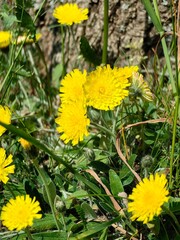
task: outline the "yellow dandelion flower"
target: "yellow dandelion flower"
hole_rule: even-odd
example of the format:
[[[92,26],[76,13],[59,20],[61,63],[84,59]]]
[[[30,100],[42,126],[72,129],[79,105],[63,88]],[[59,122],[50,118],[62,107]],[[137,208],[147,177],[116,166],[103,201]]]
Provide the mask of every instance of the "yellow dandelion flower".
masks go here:
[[[0,31],[0,48],[4,48],[8,46],[9,46],[9,45],[11,41],[12,36],[11,32],[7,31]]]
[[[0,148],[0,181],[1,181],[5,184],[7,183],[9,179],[8,175],[12,173],[14,173],[15,165],[9,165],[11,164],[13,160],[12,161],[12,157],[11,153],[6,159],[6,153],[4,149],[2,148]]]
[[[22,138],[21,137],[18,141],[25,150],[29,150],[31,148],[32,144],[26,140]]]
[[[10,201],[6,204],[8,205],[3,206],[1,214],[1,218],[3,225],[7,227],[10,231],[15,230],[19,231],[27,227],[28,226],[32,226],[33,224],[33,220],[35,219],[39,219],[43,216],[42,215],[37,213],[42,210],[41,209],[37,200],[36,202],[35,196],[32,200],[28,195],[24,196],[18,196],[14,199],[10,199]]]
[[[14,44],[21,44],[22,42],[29,43],[37,42],[42,36],[40,33],[38,33],[35,35],[35,39],[30,36],[22,35],[23,36],[19,36],[18,35],[17,40],[13,41]]]
[[[138,97],[143,98],[147,100],[148,101],[153,101],[153,95],[147,83],[147,82],[144,81],[143,76],[143,75],[137,72],[133,72],[131,80],[131,84],[132,82],[130,89],[132,97],[133,95],[135,98]]]
[[[59,126],[57,127],[57,131],[62,134],[61,135],[60,137],[66,144],[70,141],[72,141],[72,145],[74,145],[78,144],[78,142],[83,140],[84,136],[86,136],[89,134],[87,129],[88,125],[89,127],[90,121],[87,117],[86,112],[87,111],[85,107],[84,107],[82,103],[73,103],[71,104],[62,104],[61,108],[59,110],[59,115],[57,119],[56,117],[56,122]]]
[[[133,201],[128,203],[128,211],[133,213],[131,219],[133,220],[137,219],[137,221],[141,221],[145,224],[152,220],[153,220],[154,216],[158,216],[161,212],[162,208],[161,208],[164,203],[168,201],[169,197],[166,195],[170,194],[166,188],[167,180],[165,174],[160,175],[156,173],[155,175],[150,175],[150,178],[145,178],[134,188],[132,194],[128,197],[130,198],[128,199]]]
[[[64,77],[61,82],[60,93],[61,101],[64,103],[69,103],[70,101],[77,102],[77,101],[84,102],[85,98],[84,93],[83,86],[86,80],[86,76],[87,74],[85,70],[84,70],[83,74],[80,70],[77,69],[75,69],[72,71]]]
[[[67,3],[63,5],[61,5],[54,9],[53,16],[57,19],[60,24],[71,25],[74,23],[77,24],[82,22],[83,21],[88,19],[88,10],[87,8],[83,9],[84,8],[79,8],[77,4],[75,3]]]
[[[92,106],[97,109],[104,110],[112,110],[121,103],[122,100],[127,96],[128,96],[129,91],[126,89],[130,84],[127,78],[123,76],[121,70],[120,70],[116,67],[115,66],[113,70],[109,65],[105,66],[100,66],[98,67],[87,76],[87,79],[84,85],[85,94],[87,101],[87,105]]]
[[[11,113],[8,107],[6,106],[2,107],[4,106],[0,105],[0,121],[6,124],[10,124],[11,122]],[[6,127],[5,129],[4,127],[0,125],[0,136],[6,131]]]
[[[122,77],[128,78],[132,77],[132,75],[133,73],[138,71],[139,67],[138,69],[138,66],[126,66],[118,69],[119,73],[119,75],[120,73]]]

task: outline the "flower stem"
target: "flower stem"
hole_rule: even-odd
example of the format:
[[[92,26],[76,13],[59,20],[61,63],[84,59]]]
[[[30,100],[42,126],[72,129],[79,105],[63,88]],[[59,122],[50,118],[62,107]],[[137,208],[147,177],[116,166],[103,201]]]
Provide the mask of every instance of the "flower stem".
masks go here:
[[[35,45],[40,56],[42,60],[45,67],[46,73],[45,81],[45,85],[46,87],[44,88],[45,94],[46,92],[49,108],[49,115],[51,115],[52,111],[52,101],[51,86],[51,78],[47,65],[44,55],[42,51],[38,42],[35,42]]]
[[[104,132],[107,133],[115,139],[116,139],[116,136],[112,131],[105,127],[99,124],[95,123],[91,123],[90,127],[91,126],[94,126],[98,128]]]
[[[174,115],[173,128],[172,144],[171,152],[170,161],[170,173],[169,184],[169,188],[172,189],[173,185],[172,177],[173,173],[173,166],[174,158],[175,146],[176,140],[177,124],[178,119],[179,103],[179,97],[176,102]]]
[[[33,240],[33,238],[28,227],[25,229],[26,235],[27,233],[28,240]]]
[[[51,194],[49,190],[48,184],[45,176],[43,171],[39,166],[38,162],[35,158],[33,161],[33,163],[41,178],[44,184],[46,193],[48,198],[49,205],[50,205],[54,220],[56,224],[56,226],[59,231],[61,230],[60,223],[59,223],[55,213],[54,205],[52,201]]]
[[[41,4],[41,5],[38,10],[36,14],[34,20],[33,18],[33,23],[35,23],[39,15],[42,10],[43,7],[47,0],[44,0]]]
[[[62,69],[63,67],[62,74],[62,79],[64,77],[66,72],[65,69],[65,52],[64,47],[65,39],[64,28],[62,24],[61,25],[61,39],[62,39],[61,43],[61,47],[62,61]]]
[[[104,25],[103,40],[103,47],[102,60],[102,64],[106,64],[107,62],[107,55],[108,39],[108,14],[109,4],[109,0],[104,0]]]

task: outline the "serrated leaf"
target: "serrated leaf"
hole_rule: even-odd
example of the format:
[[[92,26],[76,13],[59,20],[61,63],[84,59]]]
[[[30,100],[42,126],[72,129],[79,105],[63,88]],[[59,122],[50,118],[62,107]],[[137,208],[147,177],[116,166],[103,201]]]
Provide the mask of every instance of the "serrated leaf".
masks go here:
[[[90,45],[86,37],[84,36],[82,36],[80,42],[80,47],[81,53],[85,59],[87,61],[94,64],[96,66],[100,65],[101,63],[101,61],[97,55],[95,51]]]
[[[173,212],[173,213],[180,214],[180,198],[174,197],[170,197],[168,204],[169,204],[169,210]]]
[[[85,221],[85,213],[81,206],[82,205],[77,204],[75,207],[77,213],[80,219],[80,220]]]
[[[9,200],[10,198],[14,198],[14,197],[9,190],[10,188],[11,190],[15,196],[21,195],[25,195],[26,193],[26,192],[22,183],[15,184],[15,183],[8,182],[7,185],[4,185],[3,198],[5,198]]]
[[[111,191],[114,196],[118,196],[118,193],[123,192],[124,192],[124,189],[121,181],[119,177],[115,171],[111,169],[110,168],[109,174],[109,178]]]
[[[31,226],[31,231],[36,232],[41,232],[47,230],[56,229],[56,224],[54,220],[54,218],[52,214],[46,214],[43,218],[39,219],[35,219],[32,228]]]

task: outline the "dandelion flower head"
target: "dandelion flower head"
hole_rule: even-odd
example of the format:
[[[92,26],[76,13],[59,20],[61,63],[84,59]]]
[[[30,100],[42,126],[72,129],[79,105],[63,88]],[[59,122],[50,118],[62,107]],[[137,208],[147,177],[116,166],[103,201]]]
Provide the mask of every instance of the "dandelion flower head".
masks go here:
[[[61,5],[54,9],[53,16],[57,19],[60,24],[71,25],[74,23],[77,24],[82,22],[83,21],[88,19],[88,10],[87,8],[83,9],[84,8],[79,8],[77,4],[75,3],[67,3],[63,5]]]
[[[119,75],[120,73],[122,77],[128,78],[132,77],[132,75],[133,73],[138,71],[139,67],[138,69],[138,66],[126,66],[118,69],[119,73]]]
[[[21,137],[18,141],[25,150],[26,150],[30,149],[32,145],[31,144],[31,143],[26,140],[22,138]]]
[[[2,148],[0,148],[0,181],[1,181],[5,184],[7,183],[9,179],[8,175],[12,173],[14,173],[15,165],[9,165],[13,162],[12,157],[11,153],[6,159],[6,153],[4,149]]]
[[[110,65],[106,65],[108,66],[100,66],[98,67],[87,76],[87,79],[84,85],[85,94],[87,101],[87,105],[92,106],[97,109],[102,110],[112,110],[121,103],[122,100],[127,96],[129,92],[126,88],[130,85],[129,81],[126,77],[122,76],[122,72],[117,67],[111,68]]]
[[[78,144],[78,142],[83,140],[84,136],[86,136],[89,134],[87,129],[90,123],[90,121],[87,117],[86,112],[87,114],[87,110],[83,103],[73,103],[71,104],[62,104],[62,105],[59,110],[59,115],[56,119],[56,123],[60,126],[57,127],[57,132],[61,133],[60,137],[66,144],[70,141],[72,141],[72,145],[74,145]]]
[[[1,218],[3,225],[7,227],[10,231],[15,230],[19,231],[27,227],[28,226],[32,226],[33,224],[33,220],[35,219],[39,219],[43,216],[42,215],[37,213],[41,210],[39,203],[35,198],[31,199],[28,194],[25,196],[18,196],[14,199],[10,199],[10,201],[6,204],[8,205],[3,206],[1,214]]]
[[[75,69],[72,71],[64,77],[61,82],[60,93],[60,97],[62,102],[64,103],[75,102],[80,101],[78,102],[83,102],[85,101],[85,97],[84,93],[83,86],[86,80],[86,76],[87,74],[85,70],[82,74],[81,70]]]
[[[0,121],[6,124],[10,124],[11,122],[11,113],[8,107],[6,106],[2,107],[4,106],[0,105]],[[5,129],[4,127],[0,125],[0,136],[6,131],[6,127]]]
[[[153,220],[154,216],[158,216],[161,212],[163,204],[168,201],[169,197],[166,195],[170,194],[166,188],[167,180],[165,174],[160,175],[156,173],[155,175],[150,175],[150,177],[149,178],[145,178],[134,188],[132,193],[129,197],[129,201],[130,199],[132,201],[128,203],[128,211],[132,213],[132,215],[131,219],[134,220],[141,221],[145,224],[152,220]]]
[[[8,47],[11,41],[12,36],[11,32],[7,31],[0,31],[0,48],[3,48]]]
[[[144,81],[143,76],[143,75],[137,72],[133,72],[131,80],[131,84],[132,82],[130,89],[132,90],[132,94],[134,97],[138,97],[143,98],[148,101],[153,101],[153,95],[147,83],[147,82]]]

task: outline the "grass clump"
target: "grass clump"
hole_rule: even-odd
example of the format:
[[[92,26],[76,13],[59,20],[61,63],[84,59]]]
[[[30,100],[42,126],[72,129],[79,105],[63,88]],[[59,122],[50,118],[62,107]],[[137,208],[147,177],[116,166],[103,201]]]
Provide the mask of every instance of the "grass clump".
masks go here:
[[[108,0],[104,0],[104,32],[103,37],[102,60],[95,54],[86,37],[82,36],[78,46],[81,50],[77,56],[77,67],[68,72],[66,61],[65,44],[68,39],[68,34],[74,35],[74,24],[87,24],[88,15],[88,9],[83,9],[75,3],[71,4],[62,4],[54,9],[54,17],[58,19],[58,25],[60,29],[61,49],[61,60],[51,73],[46,63],[46,52],[41,51],[41,33],[37,31],[36,20],[41,16],[45,1],[41,3],[36,15],[32,15],[33,1],[23,1],[23,6],[19,0],[12,4],[4,4],[0,12],[4,29],[0,33],[0,57],[1,61],[0,70],[0,132],[1,136],[0,161],[0,179],[1,183],[0,204],[2,227],[0,239],[63,239],[67,240],[86,239],[158,239],[178,239],[180,235],[180,225],[178,221],[180,210],[179,182],[180,116],[179,99],[180,95],[179,66],[180,57],[177,53],[179,37],[177,33],[179,29],[178,21],[173,21],[172,38],[172,43],[167,47],[165,33],[162,26],[156,1],[142,1],[147,12],[158,33],[162,46],[165,62],[165,66],[157,65],[153,72],[149,73],[147,68],[144,76],[142,66],[127,66],[119,67],[108,64]],[[78,58],[80,54],[88,64],[78,64]],[[160,62],[157,53],[154,57],[156,63]],[[46,72],[41,74],[41,66],[41,62]],[[175,58],[175,63],[172,68],[171,57]],[[156,74],[156,81],[151,81]]]

